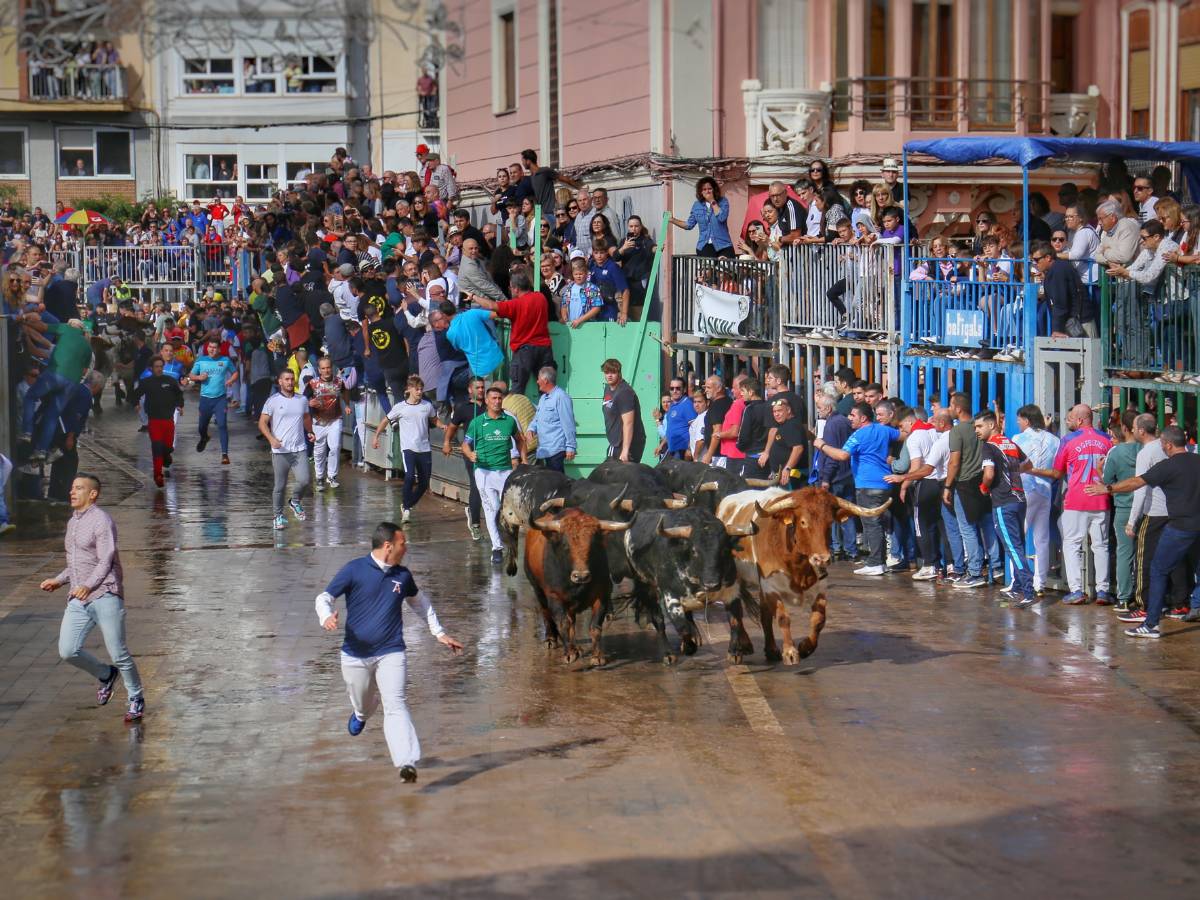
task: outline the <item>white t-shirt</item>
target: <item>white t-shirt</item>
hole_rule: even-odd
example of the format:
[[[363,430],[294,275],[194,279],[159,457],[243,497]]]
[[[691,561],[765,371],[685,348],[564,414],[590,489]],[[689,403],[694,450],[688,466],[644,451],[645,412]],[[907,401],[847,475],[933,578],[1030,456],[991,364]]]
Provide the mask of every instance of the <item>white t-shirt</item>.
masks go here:
[[[429,431],[430,420],[436,415],[433,405],[427,399],[413,404],[404,399],[392,406],[387,415],[388,420],[398,426],[401,445],[401,449],[416,452],[430,452]]]
[[[818,209],[814,201],[808,208],[806,219],[806,236],[811,237],[817,237],[822,236],[822,211]]]
[[[280,448],[272,448],[272,453],[306,452],[307,447],[304,423],[304,417],[308,410],[308,402],[303,396],[294,393],[291,397],[286,397],[281,393],[275,393],[268,398],[263,407],[263,413],[270,417],[270,430],[280,442]]]
[[[928,477],[935,480],[944,480],[946,476],[946,467],[949,457],[949,444],[950,430],[943,433],[938,434],[926,453],[922,458],[924,463],[933,467],[934,471]]]
[[[697,444],[702,438],[705,424],[705,416],[702,414],[696,416],[689,424],[689,450],[694,451]]]
[[[921,458],[923,462],[929,463],[927,457],[932,446],[940,436],[934,429],[925,429],[915,430],[910,434],[905,443],[910,459]],[[942,475],[938,476],[936,465],[934,472],[924,477],[928,479],[937,479],[945,475],[943,463]],[[948,438],[946,444],[948,448]]]

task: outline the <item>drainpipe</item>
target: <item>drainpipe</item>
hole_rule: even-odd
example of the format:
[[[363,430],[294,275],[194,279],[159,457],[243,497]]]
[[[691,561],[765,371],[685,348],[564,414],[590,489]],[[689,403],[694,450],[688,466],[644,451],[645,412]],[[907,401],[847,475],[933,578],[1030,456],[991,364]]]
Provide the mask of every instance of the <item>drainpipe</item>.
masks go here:
[[[723,130],[722,126],[723,114],[722,94],[724,62],[723,0],[712,0],[712,29],[713,81],[712,99],[713,157],[723,157]]]

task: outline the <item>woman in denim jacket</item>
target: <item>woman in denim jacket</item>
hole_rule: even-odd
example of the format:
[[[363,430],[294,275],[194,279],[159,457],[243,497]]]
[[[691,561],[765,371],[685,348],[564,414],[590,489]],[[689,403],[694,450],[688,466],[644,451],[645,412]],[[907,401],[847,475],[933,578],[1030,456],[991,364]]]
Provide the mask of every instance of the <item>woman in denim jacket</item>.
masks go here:
[[[696,184],[696,198],[686,223],[672,216],[671,223],[688,231],[699,226],[696,254],[705,257],[736,257],[727,225],[729,210],[728,200],[722,197],[716,179],[705,175]]]

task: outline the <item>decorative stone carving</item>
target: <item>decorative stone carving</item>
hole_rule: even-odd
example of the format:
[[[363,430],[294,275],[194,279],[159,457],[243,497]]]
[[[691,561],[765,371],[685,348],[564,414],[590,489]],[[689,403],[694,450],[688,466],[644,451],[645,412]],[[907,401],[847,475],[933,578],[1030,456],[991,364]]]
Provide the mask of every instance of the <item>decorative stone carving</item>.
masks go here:
[[[832,92],[826,84],[819,90],[777,89],[764,90],[759,80],[751,79],[742,82],[744,105],[747,127],[746,153],[751,157],[784,154],[812,156],[828,156]]]
[[[1049,98],[1049,127],[1052,134],[1061,137],[1095,137],[1100,91],[1097,85],[1090,85],[1086,94],[1051,94]]]

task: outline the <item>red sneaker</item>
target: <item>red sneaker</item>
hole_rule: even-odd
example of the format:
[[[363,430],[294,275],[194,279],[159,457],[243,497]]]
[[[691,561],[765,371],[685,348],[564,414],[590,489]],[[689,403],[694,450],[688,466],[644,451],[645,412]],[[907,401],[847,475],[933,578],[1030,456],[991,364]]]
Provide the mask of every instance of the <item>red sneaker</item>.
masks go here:
[[[1166,617],[1177,620],[1182,620],[1188,613],[1191,607],[1185,606],[1174,608],[1165,613]]]
[[[160,473],[154,476],[154,482],[156,486],[160,488],[164,487],[164,476]]]
[[[1142,623],[1146,618],[1146,612],[1142,609],[1137,609],[1117,614],[1118,620],[1123,622]]]

